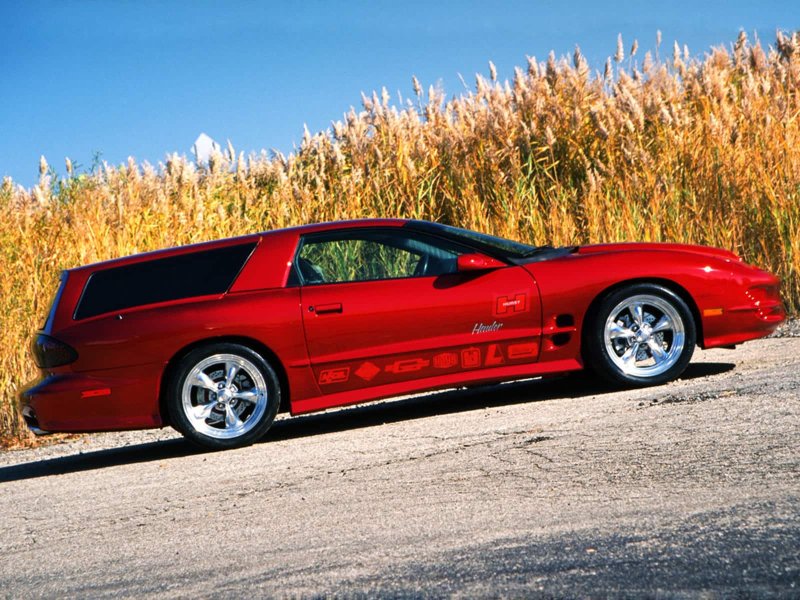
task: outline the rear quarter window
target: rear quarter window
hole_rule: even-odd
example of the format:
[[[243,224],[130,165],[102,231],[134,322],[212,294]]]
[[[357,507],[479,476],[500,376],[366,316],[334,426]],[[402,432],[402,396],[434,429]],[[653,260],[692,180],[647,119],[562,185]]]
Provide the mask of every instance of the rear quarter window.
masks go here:
[[[144,305],[200,296],[223,294],[229,289],[257,244],[249,243],[153,260],[101,270],[92,274],[86,284],[74,315],[76,320]]]

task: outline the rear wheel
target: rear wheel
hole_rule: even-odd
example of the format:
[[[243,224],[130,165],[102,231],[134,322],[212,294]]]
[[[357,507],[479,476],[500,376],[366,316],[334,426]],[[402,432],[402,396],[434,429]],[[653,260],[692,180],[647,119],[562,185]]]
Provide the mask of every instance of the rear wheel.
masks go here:
[[[173,426],[192,442],[209,449],[224,449],[249,445],[261,438],[271,426],[280,404],[280,386],[274,370],[264,358],[246,346],[229,343],[216,343],[194,349],[181,359],[169,384],[168,407]]]
[[[696,328],[691,312],[685,302],[670,290],[662,286],[651,284],[635,284],[612,292],[603,299],[587,325],[584,341],[588,365],[602,377],[614,383],[630,386],[643,386],[660,384],[675,379],[684,371],[692,356],[696,341]]]

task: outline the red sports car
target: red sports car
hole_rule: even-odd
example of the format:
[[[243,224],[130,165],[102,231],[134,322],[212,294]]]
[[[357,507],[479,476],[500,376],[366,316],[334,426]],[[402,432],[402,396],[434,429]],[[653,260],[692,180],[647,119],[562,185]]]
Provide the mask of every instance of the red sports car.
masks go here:
[[[730,251],[691,245],[637,243],[566,247],[538,247],[431,222],[387,219],[329,223],[274,231],[128,257],[65,271],[46,323],[33,341],[33,354],[43,376],[20,394],[22,414],[34,432],[117,430],[171,425],[192,441],[212,449],[250,444],[265,435],[279,409],[295,414],[423,391],[575,371],[587,366],[616,384],[639,386],[659,384],[679,377],[696,347],[727,347],[770,334],[785,318],[777,277],[742,262]]]

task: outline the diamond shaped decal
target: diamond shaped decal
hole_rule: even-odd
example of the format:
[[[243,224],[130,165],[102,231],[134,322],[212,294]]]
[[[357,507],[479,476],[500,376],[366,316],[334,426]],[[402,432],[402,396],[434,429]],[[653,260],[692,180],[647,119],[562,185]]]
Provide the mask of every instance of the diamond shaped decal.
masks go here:
[[[355,372],[355,375],[366,381],[372,380],[381,370],[378,366],[371,362],[367,361],[360,366]]]

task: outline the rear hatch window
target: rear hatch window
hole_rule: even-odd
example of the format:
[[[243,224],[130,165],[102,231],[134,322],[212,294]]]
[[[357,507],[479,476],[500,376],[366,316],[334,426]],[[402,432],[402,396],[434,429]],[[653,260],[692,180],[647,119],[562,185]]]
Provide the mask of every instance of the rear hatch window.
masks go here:
[[[144,305],[201,296],[223,294],[229,289],[257,244],[248,243],[147,261],[98,271],[91,275],[85,286],[74,316],[78,320],[106,313]]]

